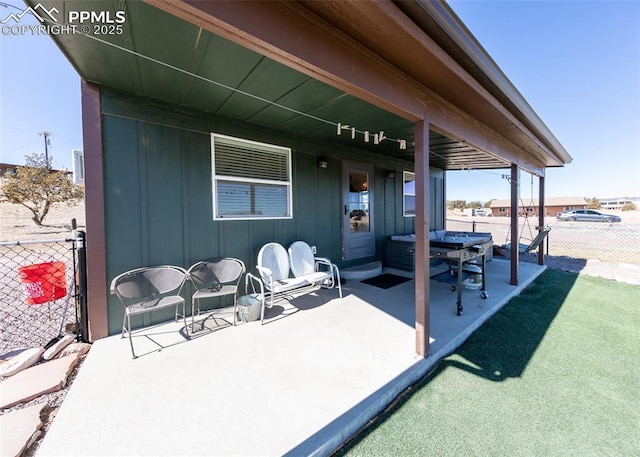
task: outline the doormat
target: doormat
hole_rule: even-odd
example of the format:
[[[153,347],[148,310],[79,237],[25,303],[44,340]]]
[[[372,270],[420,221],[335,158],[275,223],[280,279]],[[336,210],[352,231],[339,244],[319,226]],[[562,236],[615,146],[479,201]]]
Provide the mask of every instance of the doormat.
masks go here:
[[[366,284],[384,289],[387,289],[398,285],[411,280],[411,278],[396,275],[388,273],[384,273],[384,274],[361,281],[361,282]]]

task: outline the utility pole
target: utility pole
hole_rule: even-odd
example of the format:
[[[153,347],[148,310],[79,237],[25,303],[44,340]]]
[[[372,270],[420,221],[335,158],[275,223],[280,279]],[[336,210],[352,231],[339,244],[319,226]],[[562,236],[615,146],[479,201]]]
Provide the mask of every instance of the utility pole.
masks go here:
[[[49,160],[48,147],[50,144],[49,137],[51,133],[52,132],[44,131],[38,133],[42,136],[44,136],[45,150],[45,157],[46,163],[48,168],[52,168],[51,167]]]

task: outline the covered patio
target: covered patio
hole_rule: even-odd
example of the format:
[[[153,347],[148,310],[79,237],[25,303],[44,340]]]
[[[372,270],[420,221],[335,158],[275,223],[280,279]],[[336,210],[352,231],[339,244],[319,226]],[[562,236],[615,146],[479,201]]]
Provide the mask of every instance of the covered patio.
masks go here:
[[[87,213],[87,281],[84,338],[93,341],[118,333],[122,311],[108,291],[109,280],[122,272],[145,265],[189,265],[207,258],[232,257],[242,259],[252,272],[257,251],[272,240],[285,245],[303,239],[342,268],[383,260],[384,242],[393,235],[416,234],[414,295],[411,310],[415,324],[415,353],[426,357],[430,348],[429,230],[445,229],[446,177],[447,170],[510,168],[512,207],[519,198],[518,176],[522,169],[540,178],[540,202],[544,201],[545,168],[565,166],[572,158],[445,2],[268,2],[128,1],[112,2],[27,0],[27,4],[61,12],[93,10],[96,18],[119,18],[113,35],[63,34],[51,36],[81,77]],[[250,155],[249,143],[281,148],[284,166],[271,170],[266,154],[257,154],[258,160],[236,160]],[[243,143],[241,150],[226,153],[212,145],[214,135]],[[511,285],[521,284],[518,253],[513,250],[508,277]],[[364,234],[349,225],[362,205],[369,222]],[[414,202],[403,195],[404,177],[415,182]],[[229,214],[219,211],[232,193],[238,200]],[[267,201],[266,208],[256,208],[255,192]],[[358,188],[350,186],[354,175],[366,176]],[[518,219],[512,218],[511,236],[518,237]],[[244,186],[254,191],[229,193],[225,189]],[[269,188],[281,196],[271,201]],[[217,160],[237,166],[225,169]]]
[[[431,352],[425,359],[415,354],[415,285],[413,280],[385,290],[352,280],[345,282],[342,301],[335,290],[322,290],[273,308],[262,327],[257,321],[198,333],[185,340],[182,324],[170,323],[141,329],[134,340],[139,357],[132,360],[128,342],[118,335],[96,340],[37,454],[42,455],[328,455],[388,405],[396,396],[431,370],[437,362],[463,343],[473,331],[535,279],[546,267],[530,263],[520,264],[520,285],[509,285],[510,262],[495,259],[487,263],[488,299],[482,300],[477,290],[463,291],[464,315],[456,316],[455,295],[448,285],[431,281]],[[402,276],[410,273],[392,270]]]

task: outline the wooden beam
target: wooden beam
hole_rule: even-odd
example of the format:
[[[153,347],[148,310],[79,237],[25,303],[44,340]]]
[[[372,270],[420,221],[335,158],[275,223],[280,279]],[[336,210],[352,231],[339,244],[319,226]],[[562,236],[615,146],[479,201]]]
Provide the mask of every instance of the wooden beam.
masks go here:
[[[86,242],[87,266],[87,293],[89,332],[88,337],[91,341],[108,336],[108,315],[107,292],[109,286],[106,271],[106,251],[104,209],[103,163],[101,109],[101,95],[98,87],[82,80],[81,89],[83,147],[85,174],[85,207],[87,235]]]
[[[430,324],[430,287],[429,280],[430,276],[429,249],[429,203],[430,199],[429,178],[429,122],[425,120],[415,124],[415,191],[416,206],[415,225],[416,238],[415,247],[415,303],[416,351],[419,356],[424,357],[428,356],[429,352]]]

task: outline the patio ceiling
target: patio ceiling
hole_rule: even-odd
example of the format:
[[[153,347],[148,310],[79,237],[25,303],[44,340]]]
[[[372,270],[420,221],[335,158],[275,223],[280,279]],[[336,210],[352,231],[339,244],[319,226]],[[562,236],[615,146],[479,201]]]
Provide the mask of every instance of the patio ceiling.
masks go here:
[[[85,36],[80,34],[59,34],[52,37],[84,80],[148,98],[155,99],[306,138],[316,142],[346,145],[402,159],[413,161],[414,126],[412,122],[355,97],[302,73],[143,2],[106,2],[78,1],[40,1],[63,12],[70,9],[111,11],[112,16],[119,10],[126,10],[126,20],[122,25],[122,34]],[[430,131],[430,165],[445,170],[506,168],[510,165],[507,161],[464,143]],[[353,140],[349,129],[337,135],[337,123],[358,128]],[[387,139],[374,145],[373,134],[383,130]],[[364,131],[370,132],[370,142],[364,142]],[[406,149],[401,149],[397,140],[406,140]]]

